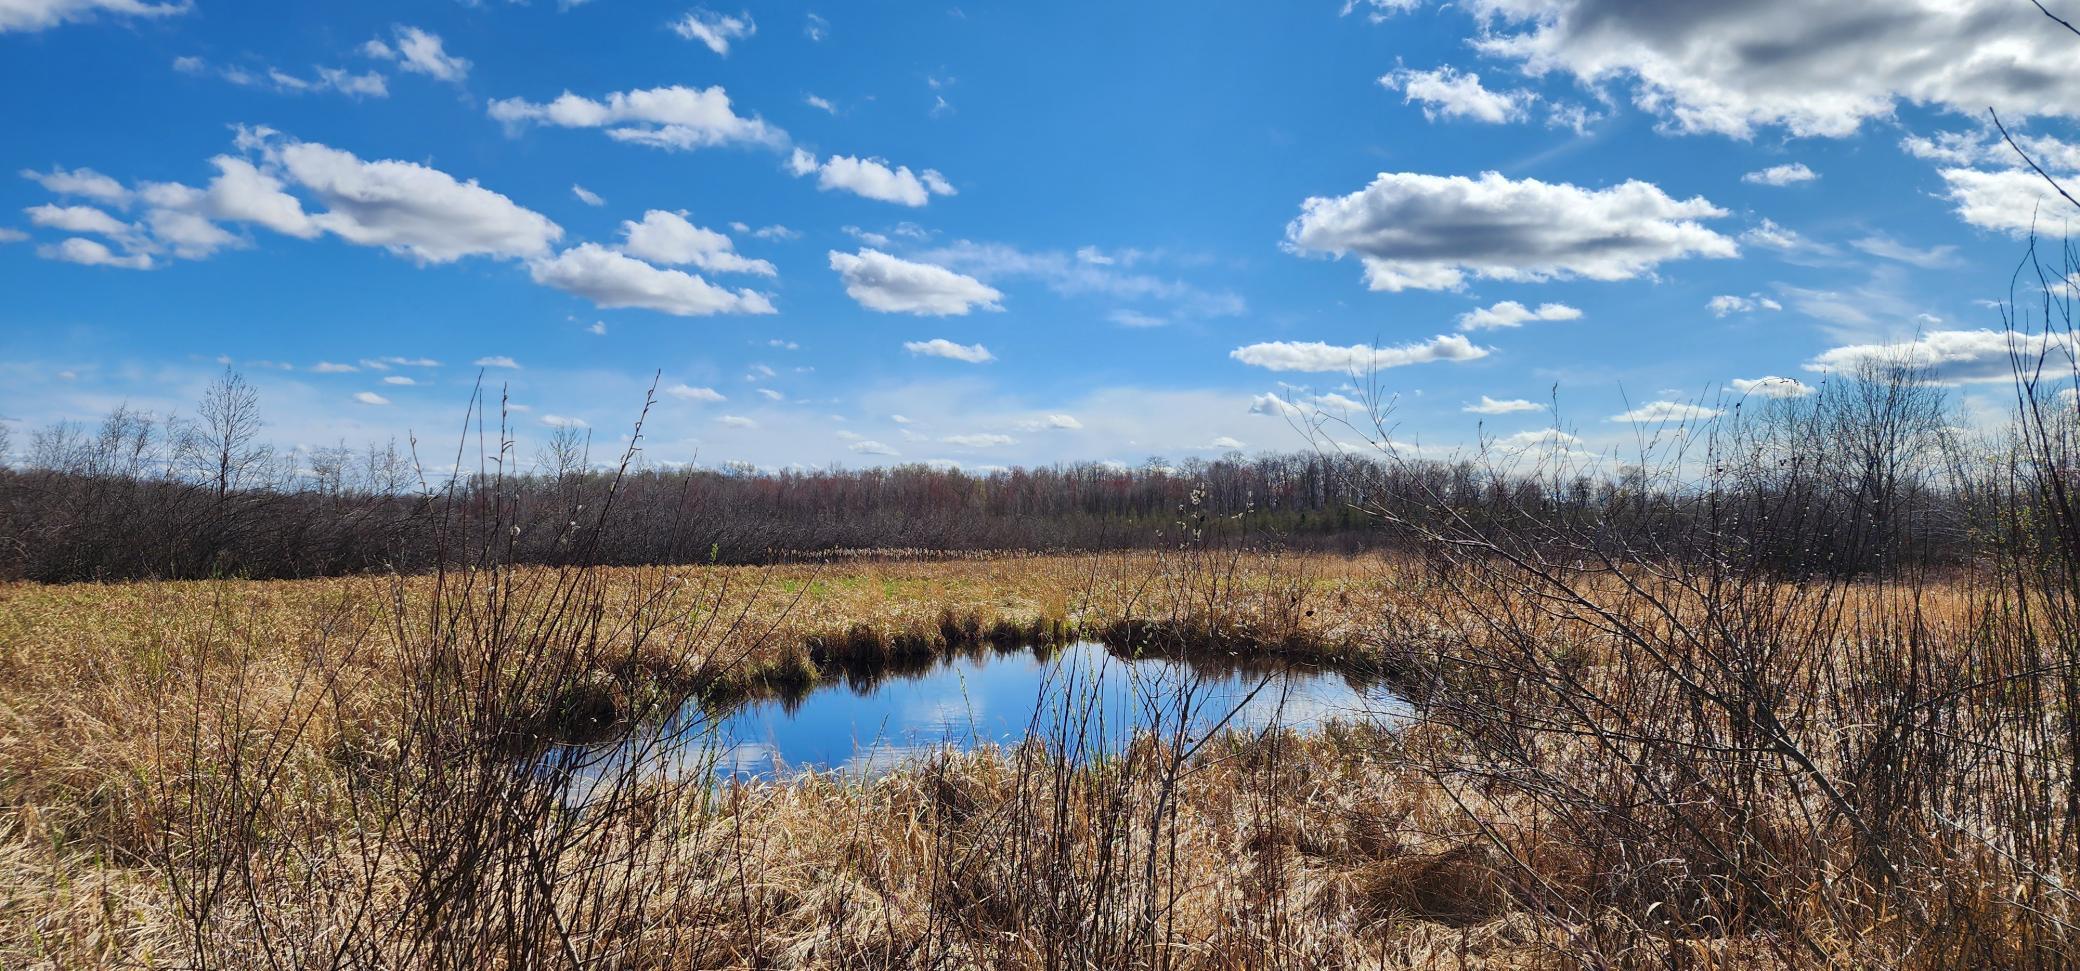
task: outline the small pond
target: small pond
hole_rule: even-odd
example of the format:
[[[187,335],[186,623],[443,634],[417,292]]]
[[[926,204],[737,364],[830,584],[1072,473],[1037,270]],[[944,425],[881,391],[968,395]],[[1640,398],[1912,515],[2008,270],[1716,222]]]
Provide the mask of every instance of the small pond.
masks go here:
[[[1255,731],[1273,727],[1308,728],[1332,719],[1396,721],[1407,714],[1407,705],[1380,684],[1320,667],[1230,656],[1124,659],[1099,644],[1084,642],[1053,649],[960,652],[903,668],[829,677],[798,698],[755,700],[717,716],[690,704],[662,724],[639,729],[612,744],[576,751],[565,765],[581,779],[634,759],[645,771],[774,777],[807,770],[877,775],[929,752],[993,743],[1009,745],[1037,735],[1081,758],[1116,751],[1140,729],[1175,737],[1181,728],[1189,743],[1221,730]]]

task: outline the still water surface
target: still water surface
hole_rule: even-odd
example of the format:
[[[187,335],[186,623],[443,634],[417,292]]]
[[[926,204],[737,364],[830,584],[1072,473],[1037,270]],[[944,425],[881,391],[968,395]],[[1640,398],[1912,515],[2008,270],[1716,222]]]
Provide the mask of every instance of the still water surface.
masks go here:
[[[1190,744],[1221,730],[1255,731],[1274,726],[1308,728],[1330,719],[1399,720],[1407,706],[1384,687],[1318,667],[1260,662],[1245,666],[1235,658],[1122,659],[1096,643],[1077,643],[1050,652],[986,650],[944,657],[906,671],[863,673],[822,683],[798,699],[756,701],[716,718],[691,705],[666,722],[582,754],[578,774],[592,776],[631,760],[661,772],[780,776],[806,770],[876,775],[934,750],[1014,743],[1032,734],[1086,756],[1116,751],[1138,730],[1154,731]]]

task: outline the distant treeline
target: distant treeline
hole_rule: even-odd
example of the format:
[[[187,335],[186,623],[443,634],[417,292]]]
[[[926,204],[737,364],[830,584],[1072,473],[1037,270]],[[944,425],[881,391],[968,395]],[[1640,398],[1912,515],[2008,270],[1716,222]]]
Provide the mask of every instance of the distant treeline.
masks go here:
[[[0,469],[0,577],[52,582],[231,575],[273,579],[430,568],[439,560],[488,555],[531,563],[749,563],[876,551],[899,555],[1155,548],[1189,542],[1246,540],[1316,550],[1355,551],[1393,545],[1416,517],[1508,526],[1529,517],[1562,524],[1614,549],[1655,550],[1664,538],[1713,529],[1785,573],[1852,573],[1967,560],[1987,538],[1973,510],[2005,495],[1998,445],[1961,443],[1942,388],[1898,367],[1830,380],[1811,396],[1742,402],[1706,427],[1662,428],[1629,464],[1587,459],[1560,433],[1536,449],[1440,462],[1334,449],[1123,467],[1091,463],[976,474],[921,465],[830,471],[626,468],[602,472],[577,433],[562,430],[529,461],[500,448],[493,457],[527,470],[431,481],[396,443],[288,454],[263,443],[257,395],[228,371],[187,420],[167,421],[121,408],[94,425],[61,423],[33,432],[14,468]]]
[[[261,467],[232,462],[234,484],[219,489],[219,462],[110,463],[106,443],[129,439],[80,433],[62,456],[37,447],[23,468],[0,469],[0,576],[52,582],[227,575],[275,578],[429,568],[438,557],[496,542],[501,558],[540,563],[744,563],[860,554],[922,555],[985,551],[1056,551],[1146,548],[1214,536],[1274,535],[1291,544],[1356,551],[1380,538],[1363,509],[1363,485],[1387,471],[1358,459],[1300,454],[1129,469],[1094,463],[973,474],[922,465],[846,470],[762,472],[740,469],[551,470],[423,484],[404,454],[386,445],[355,453],[351,462],[290,463],[273,455]],[[482,535],[495,521],[504,536]]]

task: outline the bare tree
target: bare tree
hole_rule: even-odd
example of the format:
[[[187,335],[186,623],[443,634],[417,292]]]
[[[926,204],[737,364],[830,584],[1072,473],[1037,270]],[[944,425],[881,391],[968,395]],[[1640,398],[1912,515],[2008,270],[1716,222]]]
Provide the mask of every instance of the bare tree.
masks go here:
[[[272,457],[272,448],[259,440],[262,425],[257,390],[228,366],[221,377],[209,386],[198,403],[198,419],[186,427],[182,447],[188,464],[212,487],[220,503],[251,474],[266,465]]]
[[[558,427],[538,451],[535,460],[537,473],[561,483],[584,469],[589,451],[589,434],[574,427]]]
[[[79,472],[85,455],[84,432],[78,423],[70,420],[60,420],[34,432],[31,437],[29,463],[31,467],[60,472]]]
[[[336,497],[345,493],[347,470],[353,458],[353,450],[342,441],[335,446],[319,448],[312,451],[309,461],[309,467],[313,490],[322,495]]]
[[[84,472],[91,475],[135,478],[143,476],[157,460],[157,422],[154,416],[122,404],[113,409],[103,420],[93,442],[86,448]]]
[[[388,497],[400,495],[408,489],[411,479],[411,466],[407,457],[399,450],[396,440],[392,438],[382,447],[371,441],[364,452],[360,474],[360,489],[374,495]]]

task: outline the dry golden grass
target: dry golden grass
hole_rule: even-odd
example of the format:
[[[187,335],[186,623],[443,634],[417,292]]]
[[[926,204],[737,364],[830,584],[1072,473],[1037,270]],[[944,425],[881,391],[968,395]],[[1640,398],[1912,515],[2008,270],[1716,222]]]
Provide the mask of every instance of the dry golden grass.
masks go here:
[[[1689,912],[1677,922],[1629,911],[1614,893],[1611,848],[1586,844],[1565,809],[1468,767],[1463,737],[1424,723],[1398,732],[1362,725],[1221,741],[1184,763],[1147,738],[1116,759],[1078,767],[1049,756],[1045,740],[922,763],[873,781],[824,777],[713,787],[704,780],[647,779],[619,813],[548,854],[557,919],[587,951],[494,962],[514,966],[685,967],[1570,967],[1625,953],[1624,963],[1710,967],[1815,966],[1801,935],[1842,966],[1908,965],[1883,913],[1842,913],[1838,890],[1818,884],[1774,887],[1790,925],[1726,936]],[[0,587],[0,967],[241,966],[348,945],[347,966],[436,966],[404,935],[415,823],[373,833],[366,777],[410,758],[408,681],[433,676],[414,640],[438,627],[432,578]],[[728,696],[802,685],[827,660],[943,650],[949,643],[1123,635],[1154,627],[1184,635],[1180,643],[1283,652],[1452,677],[1481,690],[1512,690],[1439,665],[1430,647],[1497,636],[1481,614],[1513,614],[1571,669],[1616,691],[1638,674],[1564,610],[1528,611],[1528,589],[1452,609],[1434,574],[1409,561],[1251,556],[1226,560],[1128,556],[848,563],[841,567],[689,568],[584,571],[604,608],[584,626],[613,649],[586,653],[599,667],[553,684],[593,685],[623,713],[680,690]],[[232,755],[278,766],[239,845],[253,864],[199,939],[173,881],[227,846],[207,781]],[[1848,630],[1886,631],[1914,611],[1934,637],[1963,639],[1985,618],[1969,585],[1923,589],[1909,604],[1882,588],[1847,588],[1837,602],[1788,605],[1780,618],[1845,612]],[[1848,874],[1843,827],[1806,793],[1747,825],[1740,836],[1801,862],[1784,872]],[[1584,740],[1559,740],[1538,757],[1555,778],[1598,779],[1610,755]],[[509,590],[569,580],[553,570],[502,575]],[[1998,917],[2003,890],[1984,888],[1969,914]],[[503,867],[519,848],[495,846],[480,867]],[[1540,894],[1579,904],[1562,916]],[[531,699],[553,713],[568,698]]]
[[[288,582],[223,581],[0,587],[0,862],[8,892],[0,904],[0,963],[63,966],[150,959],[179,952],[178,920],[155,862],[185,825],[166,795],[164,777],[190,756],[183,746],[196,736],[221,753],[290,723],[301,728],[288,760],[279,815],[323,818],[351,770],[397,752],[405,645],[431,598],[431,579],[377,577]],[[1351,659],[1392,646],[1378,619],[1376,563],[1259,558],[1237,565],[1216,603],[1198,603],[1156,557],[1132,557],[850,563],[843,567],[687,568],[586,571],[603,578],[610,612],[599,629],[626,634],[630,616],[657,617],[662,630],[637,651],[635,669],[594,671],[625,711],[645,692],[692,690],[730,696],[817,676],[811,659],[941,650],[952,640],[1018,643],[1102,635],[1126,621],[1186,622],[1205,635]],[[860,839],[910,810],[898,795],[917,780],[902,775],[872,786],[759,787],[744,810],[768,834],[850,818],[860,825],[851,843],[819,836],[774,841],[799,853],[818,847],[865,859]],[[553,582],[555,570],[521,570],[506,579],[513,586]],[[812,800],[848,802],[845,814],[809,810]],[[773,867],[813,867],[816,861],[773,859]],[[978,755],[963,771],[983,772],[991,759]]]

